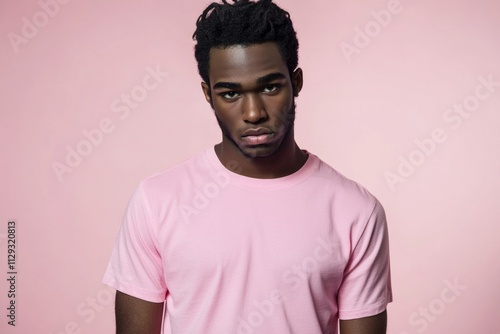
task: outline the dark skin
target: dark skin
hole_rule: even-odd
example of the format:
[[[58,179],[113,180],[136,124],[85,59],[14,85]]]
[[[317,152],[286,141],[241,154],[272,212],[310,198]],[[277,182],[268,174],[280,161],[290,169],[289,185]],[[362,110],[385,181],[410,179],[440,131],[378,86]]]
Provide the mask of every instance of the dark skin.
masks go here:
[[[387,322],[387,312],[386,310],[381,313],[377,315],[373,316],[356,319],[348,320],[340,320],[340,334],[386,334]]]
[[[302,88],[302,70],[299,68],[290,75],[287,67],[274,43],[247,46],[235,46],[225,49],[213,49],[210,53],[210,67],[209,74],[210,84],[203,82],[202,87],[206,99],[212,107],[223,132],[222,141],[214,147],[220,161],[225,165],[232,161],[236,161],[239,167],[238,172],[242,175],[257,178],[276,178],[291,174],[300,169],[307,159],[307,154],[300,150],[294,139],[293,122],[294,98]],[[268,141],[263,144],[252,144],[244,139],[244,132],[252,129],[259,129],[269,133]]]
[[[214,147],[220,161],[226,166],[237,164],[237,169],[229,168],[242,175],[255,178],[276,178],[292,174],[301,168],[307,160],[307,155],[297,145],[294,138],[293,123],[295,106],[294,99],[302,89],[304,75],[299,67],[291,75],[275,43],[269,42],[245,47],[237,45],[227,49],[212,49],[210,53],[209,74],[210,83],[202,82],[202,89],[206,100],[211,105],[222,131],[222,141]],[[132,297],[117,291],[116,308],[117,334],[160,334],[164,303],[153,303]],[[375,316],[349,320],[340,320],[340,334],[386,334],[387,315],[385,311]]]
[[[161,334],[161,329],[164,303],[154,303],[142,300],[125,294],[119,291],[117,291],[115,304],[116,322],[116,334]],[[350,320],[340,320],[340,334],[385,334],[387,323],[387,312],[386,311],[374,316]]]
[[[161,331],[164,303],[154,303],[150,302],[130,296],[119,291],[117,291],[115,301],[116,330],[116,334],[160,334]]]

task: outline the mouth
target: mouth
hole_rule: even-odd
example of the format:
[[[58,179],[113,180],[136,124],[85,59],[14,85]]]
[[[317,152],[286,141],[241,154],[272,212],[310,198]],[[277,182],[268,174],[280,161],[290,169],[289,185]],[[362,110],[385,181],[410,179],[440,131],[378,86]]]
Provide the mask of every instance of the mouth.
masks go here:
[[[242,138],[247,144],[252,145],[262,145],[267,143],[271,140],[272,136],[272,133],[266,133],[268,134],[252,135],[243,136]]]
[[[270,130],[262,128],[259,128],[255,129],[250,129],[244,132],[242,136],[242,138],[247,144],[252,145],[260,145],[268,143],[271,139],[273,135],[273,134]]]

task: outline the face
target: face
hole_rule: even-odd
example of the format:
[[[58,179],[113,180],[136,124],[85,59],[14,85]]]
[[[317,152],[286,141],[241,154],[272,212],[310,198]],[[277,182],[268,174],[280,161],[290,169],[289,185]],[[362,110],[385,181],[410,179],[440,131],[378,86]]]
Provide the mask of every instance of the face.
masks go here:
[[[275,43],[268,42],[249,46],[236,45],[226,49],[212,49],[210,53],[209,74],[210,86],[206,83],[202,83],[203,91],[207,100],[211,105],[222,131],[223,137],[222,145],[248,158],[269,157],[285,146],[294,144],[293,133],[293,127],[295,115],[295,107],[294,98],[302,88],[302,71],[298,68],[291,78],[286,65]]]

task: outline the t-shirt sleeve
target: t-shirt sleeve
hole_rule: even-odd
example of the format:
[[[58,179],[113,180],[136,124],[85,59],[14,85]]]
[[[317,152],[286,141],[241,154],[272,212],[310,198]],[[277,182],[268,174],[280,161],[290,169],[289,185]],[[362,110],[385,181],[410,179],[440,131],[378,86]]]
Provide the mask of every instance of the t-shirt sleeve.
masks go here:
[[[353,247],[350,258],[344,272],[344,277],[340,287],[338,296],[339,318],[344,320],[361,318],[375,315],[383,312],[386,308],[388,303],[392,302],[392,295],[390,269],[388,233],[385,212],[381,204],[376,200],[374,208],[367,222],[357,235],[353,240]]]
[[[103,283],[131,296],[151,302],[164,302],[167,290],[164,278],[161,256],[157,246],[156,232],[156,223],[153,218],[141,184],[134,193],[128,204],[118,236],[113,248],[110,260],[103,278]]]

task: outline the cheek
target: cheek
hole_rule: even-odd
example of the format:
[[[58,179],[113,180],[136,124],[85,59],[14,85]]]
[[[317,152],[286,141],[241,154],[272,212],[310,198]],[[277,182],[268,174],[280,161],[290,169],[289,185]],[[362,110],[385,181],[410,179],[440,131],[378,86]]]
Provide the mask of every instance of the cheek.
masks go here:
[[[293,100],[287,100],[287,101],[280,105],[279,113],[277,118],[276,121],[280,127],[286,127],[288,123],[292,122],[295,118],[295,116],[293,112],[292,113],[293,107]]]
[[[282,115],[286,115],[290,112],[293,107],[293,99],[289,98],[282,98],[276,105],[276,109],[274,110],[279,110],[279,113]]]
[[[286,113],[290,109],[293,104],[293,99],[291,95],[289,94],[281,94],[283,95],[274,96],[270,97],[266,102],[266,108],[270,111],[277,111],[281,113]]]
[[[228,107],[228,105],[223,106],[215,104],[214,107],[214,112],[217,117],[218,118],[225,123],[229,125],[234,123],[238,121],[238,115],[239,115],[238,111],[234,108]]]

